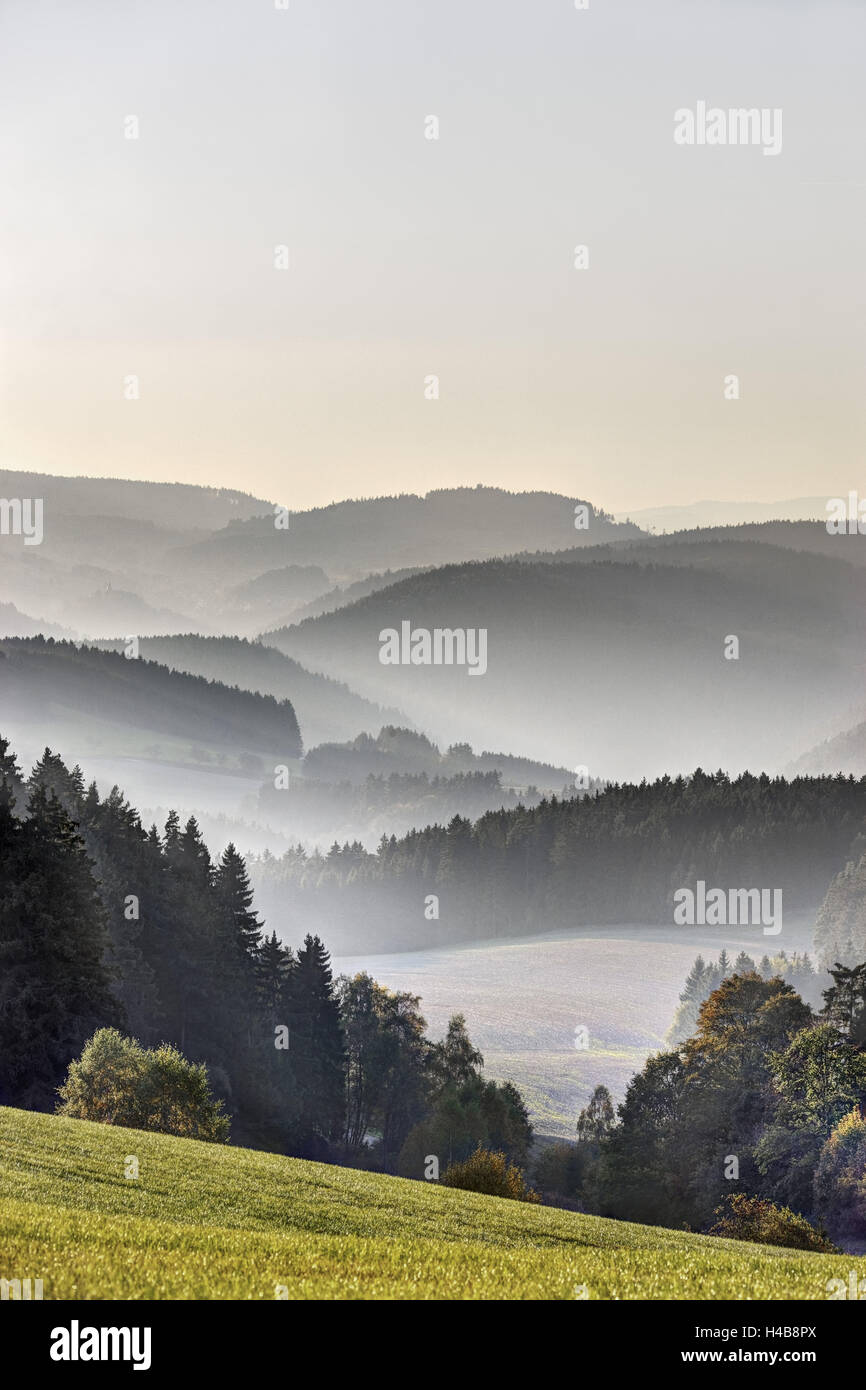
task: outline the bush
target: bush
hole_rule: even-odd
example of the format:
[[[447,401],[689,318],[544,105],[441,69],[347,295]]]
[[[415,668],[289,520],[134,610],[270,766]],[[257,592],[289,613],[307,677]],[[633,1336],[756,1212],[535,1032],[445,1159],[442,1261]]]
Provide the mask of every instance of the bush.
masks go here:
[[[111,1028],[97,1031],[83,1049],[80,1059],[70,1064],[65,1082],[59,1089],[58,1115],[220,1143],[229,1142],[229,1119],[222,1112],[222,1102],[212,1098],[206,1066],[189,1063],[177,1049],[165,1043],[150,1051]]]
[[[839,1253],[823,1231],[819,1231],[804,1218],[785,1207],[780,1207],[768,1200],[737,1193],[728,1197],[713,1213],[721,1219],[710,1229],[710,1234],[743,1241],[825,1253]]]
[[[855,1109],[841,1119],[832,1131],[821,1151],[814,1178],[814,1192],[816,1209],[836,1238],[853,1237],[861,1241],[866,1233],[866,1119]]]
[[[540,1202],[540,1196],[526,1186],[522,1172],[516,1165],[508,1164],[504,1153],[490,1151],[479,1147],[470,1157],[449,1167],[441,1179],[441,1185],[521,1201],[536,1203]]]
[[[514,1084],[485,1081],[480,1075],[473,1075],[460,1084],[445,1084],[424,1119],[410,1129],[397,1159],[397,1171],[401,1176],[418,1178],[423,1175],[428,1155],[449,1155],[452,1165],[467,1159],[478,1148],[504,1153],[508,1162],[525,1168],[532,1138],[532,1130],[523,1101]]]

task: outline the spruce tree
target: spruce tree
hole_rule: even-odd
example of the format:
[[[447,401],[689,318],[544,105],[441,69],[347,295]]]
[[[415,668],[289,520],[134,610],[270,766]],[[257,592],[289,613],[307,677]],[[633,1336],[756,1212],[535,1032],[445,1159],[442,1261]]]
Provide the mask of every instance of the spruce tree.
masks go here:
[[[823,1018],[858,1047],[866,1047],[866,963],[850,968],[837,962],[830,972],[833,982],[832,986],[823,992],[824,1006],[821,1012]]]
[[[295,965],[295,960],[291,949],[283,946],[274,931],[270,936],[264,938],[258,952],[256,967],[259,1003],[269,1031],[282,1021],[288,1021],[290,979]]]
[[[15,755],[10,752],[10,745],[8,740],[0,736],[0,789],[5,788],[7,792],[9,807],[21,819],[26,813],[26,793],[23,779]]]
[[[253,895],[244,858],[237,852],[233,843],[229,843],[221,858],[215,874],[216,887],[230,919],[233,937],[241,954],[252,960],[257,955],[262,939],[261,923],[253,907]]]
[[[344,1092],[344,1044],[340,1011],[328,953],[318,936],[307,935],[297,957],[297,965],[291,976],[291,1058],[299,1095],[303,1128],[314,1152],[320,1147],[320,1141],[338,1140],[342,1132],[345,1101]]]
[[[80,828],[99,883],[100,895],[105,910],[108,938],[106,963],[110,971],[113,991],[124,1009],[131,1034],[144,1043],[155,1042],[164,1022],[155,973],[148,958],[153,914],[153,895],[149,885],[148,864],[150,853],[147,837],[137,814],[115,786],[103,801],[92,783],[80,801]]]
[[[706,969],[706,964],[700,953],[696,958],[690,970],[679,998],[683,1003],[691,1001],[701,1002],[706,995],[705,983]]]
[[[0,911],[0,1097],[7,1103],[49,1109],[69,1063],[96,1028],[123,1022],[121,1010],[111,993],[104,961],[106,938],[104,918],[91,865],[77,830],[56,798],[37,785],[29,797],[27,820],[18,822],[11,815],[7,796],[0,807],[0,843],[2,847]]]

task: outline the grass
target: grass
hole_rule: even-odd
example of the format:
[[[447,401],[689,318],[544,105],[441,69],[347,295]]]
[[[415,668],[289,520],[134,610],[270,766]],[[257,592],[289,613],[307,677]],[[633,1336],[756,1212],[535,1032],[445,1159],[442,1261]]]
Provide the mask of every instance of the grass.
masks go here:
[[[42,1278],[45,1299],[273,1299],[286,1293],[290,1299],[575,1299],[581,1286],[594,1299],[825,1299],[828,1278],[847,1277],[853,1258],[796,1252],[623,1223],[269,1154],[0,1108],[0,1278]],[[123,1176],[129,1155],[138,1159],[138,1179]]]

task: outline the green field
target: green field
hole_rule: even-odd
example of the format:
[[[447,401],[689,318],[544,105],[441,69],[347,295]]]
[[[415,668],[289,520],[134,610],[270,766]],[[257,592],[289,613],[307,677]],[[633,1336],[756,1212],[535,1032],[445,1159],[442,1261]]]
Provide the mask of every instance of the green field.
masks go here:
[[[268,1154],[0,1108],[0,1278],[42,1278],[45,1299],[269,1299],[420,1299],[824,1299],[829,1277],[847,1278],[852,1258],[806,1254],[627,1224]],[[129,1155],[138,1159],[138,1179],[123,1176]]]

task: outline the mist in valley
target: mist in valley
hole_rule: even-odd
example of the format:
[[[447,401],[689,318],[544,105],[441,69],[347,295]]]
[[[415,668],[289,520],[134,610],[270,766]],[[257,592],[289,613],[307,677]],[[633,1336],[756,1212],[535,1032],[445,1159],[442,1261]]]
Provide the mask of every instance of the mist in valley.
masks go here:
[[[761,948],[760,938],[674,925],[674,890],[694,880],[774,886],[786,898],[786,922],[770,953],[815,951],[813,932],[832,882],[855,852],[863,791],[825,792],[810,811],[796,791],[784,803],[747,775],[862,776],[866,771],[863,702],[866,554],[858,536],[830,537],[821,521],[790,520],[787,513],[658,536],[573,498],[481,488],[341,504],[285,518],[278,503],[225,490],[6,473],[3,487],[44,494],[45,536],[39,548],[6,537],[0,550],[0,706],[3,731],[27,768],[50,746],[105,796],[116,785],[148,826],[193,817],[214,857],[233,844],[246,857],[257,908],[267,928],[291,945],[313,931],[328,944],[341,971],[371,970],[383,984],[420,993],[434,1033],[463,1011],[493,1071],[524,1082],[542,1132],[561,1134],[596,1083],[620,1096],[629,1077],[666,1036],[690,960],[700,947]],[[437,633],[484,634],[484,666],[464,644],[462,664],[419,660]],[[597,1043],[582,1053],[568,1037],[583,1019]],[[789,802],[806,827],[798,841],[782,833]],[[399,659],[382,661],[386,633],[397,637]]]

